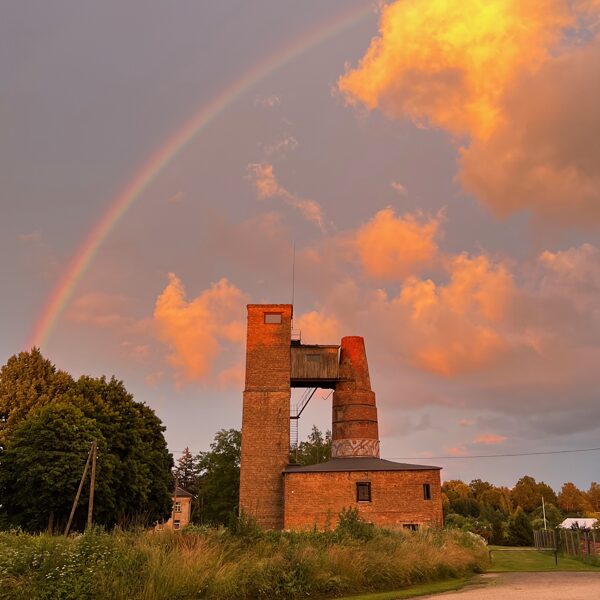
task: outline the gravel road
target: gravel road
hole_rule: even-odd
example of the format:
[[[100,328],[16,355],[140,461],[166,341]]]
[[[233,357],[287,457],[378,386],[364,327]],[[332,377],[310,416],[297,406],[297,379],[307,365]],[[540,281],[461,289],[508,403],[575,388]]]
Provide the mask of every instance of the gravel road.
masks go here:
[[[480,575],[473,579],[472,583],[459,592],[452,592],[431,596],[421,597],[421,600],[431,599],[444,600],[592,600],[600,600],[600,573],[590,572],[553,572],[548,573],[504,573]]]

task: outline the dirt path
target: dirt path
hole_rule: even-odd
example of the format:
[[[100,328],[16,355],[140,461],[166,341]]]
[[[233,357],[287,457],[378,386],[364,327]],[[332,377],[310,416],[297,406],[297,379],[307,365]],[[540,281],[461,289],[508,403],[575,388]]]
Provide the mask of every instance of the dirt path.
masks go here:
[[[580,572],[556,572],[554,573],[497,573],[478,576],[465,588],[458,592],[452,592],[434,596],[421,597],[421,600],[433,599],[444,600],[593,600],[600,600],[600,573]]]

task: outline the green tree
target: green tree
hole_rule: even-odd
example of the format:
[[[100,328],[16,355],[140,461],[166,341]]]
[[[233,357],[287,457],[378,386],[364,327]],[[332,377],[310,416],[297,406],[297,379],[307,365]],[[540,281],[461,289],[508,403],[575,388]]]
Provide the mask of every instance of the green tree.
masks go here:
[[[148,524],[162,519],[169,515],[171,510],[173,481],[171,470],[173,465],[172,457],[168,451],[164,435],[165,428],[152,410],[143,403],[135,402],[120,380],[114,379],[83,377],[76,382],[71,401],[89,417],[95,419],[107,443],[105,463],[112,466],[114,497],[103,504],[100,497],[98,517],[103,524],[126,526],[133,524]]]
[[[512,505],[510,497],[510,492],[505,488],[492,487],[482,492],[479,498],[479,501],[482,507],[488,507],[500,512],[505,516],[509,515],[512,509]]]
[[[600,513],[600,486],[597,482],[592,482],[588,491],[587,492],[587,498],[592,510],[597,513]]]
[[[324,435],[317,426],[313,425],[312,429],[306,440],[299,444],[297,451],[293,452],[291,459],[295,463],[303,465],[311,465],[326,462],[331,459],[331,448],[332,440],[331,431],[326,431]]]
[[[183,451],[181,455],[177,460],[173,472],[174,476],[179,486],[191,493],[195,495],[199,477],[197,465],[197,462],[187,446]]]
[[[73,387],[73,379],[68,373],[58,370],[48,359],[44,358],[38,348],[34,348],[29,352],[22,352],[9,358],[7,362],[0,370],[0,447],[4,445],[5,441],[11,430],[27,416],[31,410],[45,405],[54,400],[59,399]]]
[[[200,508],[198,512],[200,520],[205,523],[220,524],[227,524],[238,509],[239,501],[240,459],[241,447],[241,432],[234,429],[228,429],[217,432],[208,452],[200,453],[197,458],[197,463],[200,476],[198,493]]]
[[[77,408],[65,402],[54,402],[39,409],[32,415],[15,426],[1,456],[0,483],[0,496],[9,522],[26,530],[35,531],[45,528],[63,527],[67,520],[92,441],[97,439],[99,459],[97,465],[97,492],[101,497],[111,493],[109,481],[104,477],[102,457],[106,447],[105,440],[93,419],[88,418]],[[82,505],[87,502],[89,487],[85,486],[81,499]]]
[[[531,546],[533,543],[533,531],[531,523],[529,519],[522,508],[519,505],[509,520],[507,531],[507,540],[510,546]]]
[[[555,493],[550,486],[543,482],[537,483],[533,477],[529,476],[523,476],[516,484],[511,492],[511,498],[515,506],[521,506],[526,513],[531,513],[541,505],[543,496],[545,501],[553,504],[557,504],[557,498]]]
[[[564,519],[563,513],[552,503],[546,503],[544,508],[540,507],[532,513],[532,525],[534,530],[544,529],[544,510],[545,508],[546,526],[549,529],[555,529]]]
[[[461,481],[457,480],[449,480],[442,485],[442,492],[447,496],[449,503],[449,512],[454,513],[468,517],[478,517],[480,513],[480,505],[474,497],[472,489],[468,485]]]
[[[470,482],[469,487],[474,498],[480,500],[483,493],[494,488],[492,484],[486,481],[479,479],[475,479]]]
[[[572,482],[568,482],[563,485],[560,493],[558,497],[558,503],[561,509],[567,513],[582,513],[591,509],[589,502],[585,494]]]
[[[25,425],[31,421],[31,427],[39,427],[40,414],[50,423],[61,423],[61,412],[73,420],[73,413],[81,416],[86,425],[81,431],[89,431],[92,422],[103,445],[98,454],[98,466],[94,514],[94,522],[109,526],[152,522],[167,516],[171,509],[172,473],[172,458],[168,451],[164,437],[164,426],[148,406],[134,401],[121,382],[115,379],[81,377],[76,383],[67,373],[58,370],[35,349],[28,353],[22,353],[11,358],[0,371],[0,420],[2,441],[0,445],[0,462],[4,487],[8,491],[15,490],[20,476],[18,470],[5,468],[6,455],[15,465],[21,460],[29,464],[46,464],[47,457],[61,451],[66,456],[81,456],[81,441],[77,437],[42,436],[40,443],[27,446],[21,439],[29,430]],[[0,512],[11,513],[12,523],[17,519],[15,509],[24,513],[32,527],[40,527],[40,519],[30,519],[25,496],[13,506],[3,500]],[[71,490],[67,486],[55,488],[47,478],[38,479],[35,484],[41,486],[37,493],[41,497],[46,497],[46,484],[50,495],[58,489],[72,500]],[[56,519],[61,518],[60,504],[55,511]],[[37,505],[32,496],[30,502],[34,513]],[[49,426],[49,432],[61,429],[57,426]],[[15,451],[23,456],[17,457]]]

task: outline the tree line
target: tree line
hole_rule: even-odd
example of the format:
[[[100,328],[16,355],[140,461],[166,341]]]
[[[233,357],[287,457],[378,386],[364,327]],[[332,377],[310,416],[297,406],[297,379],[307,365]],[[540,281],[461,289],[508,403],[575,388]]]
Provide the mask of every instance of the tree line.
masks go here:
[[[445,525],[477,533],[493,544],[522,546],[533,545],[533,530],[546,528],[551,529],[556,528],[566,517],[600,517],[600,484],[592,482],[588,491],[581,490],[572,482],[565,483],[558,494],[546,483],[537,481],[532,477],[527,475],[519,479],[512,488],[496,486],[480,479],[474,479],[468,484],[458,480],[448,480],[442,486],[442,495]]]
[[[196,524],[227,525],[236,517],[239,503],[239,483],[241,444],[241,431],[234,429],[224,429],[217,432],[210,446],[210,450],[193,454],[189,448],[185,448],[176,462],[173,473],[178,485],[193,495],[191,521]],[[305,465],[315,464],[329,460],[331,456],[331,431],[323,432],[314,425],[306,440],[299,443],[297,448],[290,451],[290,462]]]
[[[163,433],[165,428],[152,409],[143,403],[135,401],[122,382],[114,378],[81,376],[77,380],[65,371],[58,369],[35,348],[11,357],[0,370],[0,526],[21,528],[27,531],[61,531],[67,521],[92,440],[98,444],[94,502],[94,522],[108,527],[151,523],[170,516],[173,479],[171,471],[173,464]],[[75,514],[74,529],[83,529],[86,512],[81,507]],[[89,482],[82,490],[80,506],[88,504]]]

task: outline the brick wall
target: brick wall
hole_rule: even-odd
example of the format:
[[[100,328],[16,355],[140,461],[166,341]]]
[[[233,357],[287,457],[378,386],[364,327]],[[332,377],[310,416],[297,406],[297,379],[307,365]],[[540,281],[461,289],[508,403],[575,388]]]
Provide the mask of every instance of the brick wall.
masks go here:
[[[243,396],[242,441],[240,484],[240,509],[255,518],[262,527],[269,529],[280,529],[283,525],[283,488],[282,471],[288,463],[290,430],[289,417],[290,395],[290,369],[291,305],[248,305],[248,320],[246,366],[246,386]],[[281,324],[264,323],[264,313],[282,313]]]
[[[336,526],[339,514],[344,508],[356,507],[364,520],[388,527],[401,527],[406,524],[433,525],[442,525],[442,507],[440,477],[439,469],[416,471],[327,472],[323,473],[286,473],[284,477],[284,529],[312,529],[315,525],[320,529]],[[371,482],[371,502],[356,502],[356,482]],[[423,486],[426,482],[430,485],[431,500],[424,500]]]

